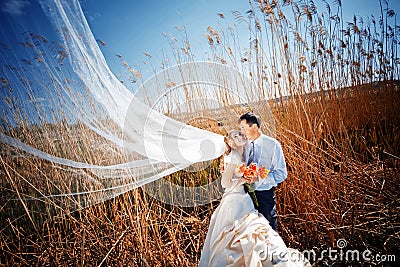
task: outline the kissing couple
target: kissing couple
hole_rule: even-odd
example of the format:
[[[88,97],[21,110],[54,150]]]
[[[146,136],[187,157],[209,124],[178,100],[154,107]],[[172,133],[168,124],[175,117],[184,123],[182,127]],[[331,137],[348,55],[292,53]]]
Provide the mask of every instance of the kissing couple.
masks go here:
[[[285,180],[287,176],[286,164],[281,146],[277,140],[262,133],[260,119],[256,114],[249,112],[242,115],[239,119],[240,130],[233,130],[228,133],[225,140],[227,148],[223,161],[221,184],[225,190],[220,203],[212,215],[200,259],[199,266],[248,266],[310,266],[307,260],[296,250],[288,248],[277,232],[278,228],[274,190],[276,186]]]

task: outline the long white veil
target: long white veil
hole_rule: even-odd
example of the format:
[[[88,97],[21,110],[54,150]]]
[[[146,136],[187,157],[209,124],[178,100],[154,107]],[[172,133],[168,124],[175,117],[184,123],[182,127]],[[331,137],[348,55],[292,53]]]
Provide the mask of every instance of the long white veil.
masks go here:
[[[3,54],[3,85],[21,97],[2,95],[7,107],[3,106],[3,129],[0,135],[0,140],[4,145],[3,156],[34,157],[38,169],[53,170],[48,173],[36,173],[34,180],[21,173],[8,180],[13,183],[24,184],[27,188],[18,197],[54,203],[63,208],[79,209],[117,196],[135,188],[142,187],[150,194],[171,204],[178,203],[185,206],[203,204],[218,197],[221,193],[213,183],[192,188],[183,188],[161,178],[180,170],[192,171],[193,165],[205,169],[212,160],[221,156],[225,149],[223,135],[195,127],[183,122],[205,119],[214,123],[221,119],[221,113],[228,124],[230,118],[236,119],[237,115],[232,107],[240,107],[254,97],[249,95],[249,87],[254,86],[249,79],[229,66],[210,62],[194,62],[177,65],[154,75],[133,94],[111,71],[90,29],[80,6],[78,0],[40,0],[40,4],[61,41],[51,42],[43,36],[32,32],[25,34],[25,46],[28,53],[35,56],[37,69],[33,71],[21,66],[17,68],[10,65],[8,55]],[[48,55],[51,51],[56,52],[56,56]],[[21,100],[26,93],[28,100]],[[45,101],[47,105],[40,105],[40,101]],[[19,56],[17,50],[14,55]]]

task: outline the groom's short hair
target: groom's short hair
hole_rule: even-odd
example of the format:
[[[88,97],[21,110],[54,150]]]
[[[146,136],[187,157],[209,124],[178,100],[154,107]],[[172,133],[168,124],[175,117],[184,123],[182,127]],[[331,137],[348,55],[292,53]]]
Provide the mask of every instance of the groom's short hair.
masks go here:
[[[250,125],[251,127],[254,123],[255,124],[260,128],[260,118],[255,114],[251,112],[248,112],[239,117],[239,124],[242,120],[246,120],[246,123]]]

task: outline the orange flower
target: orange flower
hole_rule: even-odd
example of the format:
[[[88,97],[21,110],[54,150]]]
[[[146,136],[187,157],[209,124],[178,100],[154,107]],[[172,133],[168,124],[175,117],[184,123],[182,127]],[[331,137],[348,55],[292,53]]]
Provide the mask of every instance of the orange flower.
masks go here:
[[[270,170],[267,169],[263,166],[262,165],[259,169],[259,174],[262,179],[265,179],[268,175],[270,171]]]
[[[248,166],[247,166],[244,172],[244,176],[249,177],[253,177],[257,175],[257,165],[254,163],[252,163]]]
[[[238,167],[238,172],[244,174],[244,173],[246,169],[246,167],[244,163],[239,166]]]

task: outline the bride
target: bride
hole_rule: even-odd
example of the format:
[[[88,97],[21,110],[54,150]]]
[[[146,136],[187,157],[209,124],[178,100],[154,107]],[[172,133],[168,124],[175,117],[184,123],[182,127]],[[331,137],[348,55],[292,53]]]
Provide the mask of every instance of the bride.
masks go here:
[[[221,182],[226,191],[221,200],[220,204],[214,212],[212,216],[200,259],[199,266],[301,266],[309,266],[306,260],[302,259],[301,255],[298,251],[287,248],[283,240],[270,226],[268,220],[255,209],[252,201],[249,195],[244,191],[242,175],[237,168],[244,162],[244,150],[246,143],[246,138],[240,131],[234,130],[229,132],[226,141],[229,154],[224,159],[224,169]]]

